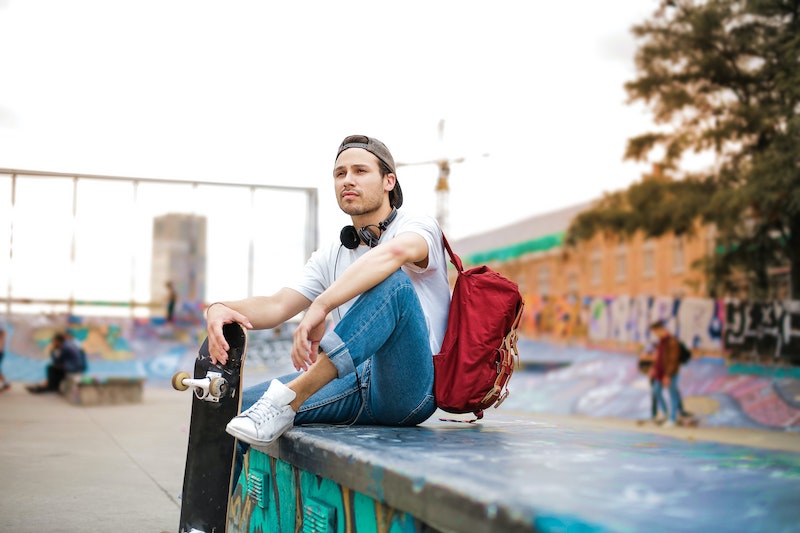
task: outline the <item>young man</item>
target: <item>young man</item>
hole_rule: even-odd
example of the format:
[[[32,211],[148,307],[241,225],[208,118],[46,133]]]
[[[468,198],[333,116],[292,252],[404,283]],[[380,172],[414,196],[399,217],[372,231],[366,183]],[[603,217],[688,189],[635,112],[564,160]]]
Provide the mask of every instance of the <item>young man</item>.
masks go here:
[[[653,388],[652,392],[655,399],[661,406],[664,412],[669,412],[669,417],[664,426],[670,427],[675,425],[677,416],[681,408],[681,400],[678,388],[678,375],[680,364],[679,356],[680,352],[679,341],[669,333],[663,322],[659,320],[650,325],[650,329],[659,341],[655,350],[655,357],[650,372]],[[669,389],[670,403],[669,410],[667,410],[662,394],[663,387]]]
[[[663,408],[665,418],[669,413],[664,404],[663,396],[656,394],[655,387],[655,381],[651,376],[651,371],[656,358],[655,345],[649,342],[643,351],[639,356],[638,365],[640,372],[649,377],[651,392],[651,420],[657,424],[661,424],[665,419],[659,417],[659,407]],[[677,389],[678,395],[678,407],[677,414],[679,417],[688,418],[693,415],[684,408],[679,388]]]
[[[441,231],[435,220],[427,216],[411,216],[399,211],[404,199],[396,177],[394,159],[386,146],[376,139],[358,135],[345,138],[338,150],[333,172],[333,185],[339,207],[351,217],[352,225],[341,230],[340,241],[314,252],[296,281],[271,296],[211,304],[207,309],[208,346],[212,361],[226,363],[228,346],[222,334],[222,324],[237,322],[251,329],[274,328],[304,310],[304,316],[294,334],[291,358],[297,373],[244,390],[242,398],[243,412],[228,424],[227,431],[245,443],[263,445],[273,441],[294,424],[321,423],[346,424],[417,425],[434,413],[432,355],[438,352],[446,330],[450,293]],[[335,328],[326,332],[326,319],[330,314]]]

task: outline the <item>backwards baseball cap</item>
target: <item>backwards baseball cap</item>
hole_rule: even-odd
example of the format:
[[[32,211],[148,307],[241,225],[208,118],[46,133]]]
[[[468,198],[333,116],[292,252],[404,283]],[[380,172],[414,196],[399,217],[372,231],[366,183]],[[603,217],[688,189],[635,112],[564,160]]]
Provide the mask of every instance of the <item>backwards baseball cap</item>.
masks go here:
[[[379,159],[383,163],[387,166],[391,173],[396,174],[394,159],[385,144],[376,139],[361,135],[352,135],[345,138],[342,142],[337,152],[337,158],[344,151],[351,148],[359,148],[367,150]],[[403,201],[403,194],[398,181],[396,179],[394,188],[389,194],[390,205],[396,208],[401,208]]]

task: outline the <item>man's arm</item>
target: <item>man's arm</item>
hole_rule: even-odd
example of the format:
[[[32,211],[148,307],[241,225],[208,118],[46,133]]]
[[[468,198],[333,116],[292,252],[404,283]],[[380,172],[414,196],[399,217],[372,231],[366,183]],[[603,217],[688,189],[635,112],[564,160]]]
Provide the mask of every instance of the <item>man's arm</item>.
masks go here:
[[[420,235],[412,232],[405,232],[373,248],[354,262],[321,294],[310,305],[303,319],[294,334],[292,358],[296,370],[305,369],[315,361],[319,343],[325,330],[325,319],[332,310],[377,285],[405,264],[411,263],[427,267],[428,251],[427,241]]]
[[[222,325],[237,322],[249,329],[266,329],[276,327],[305,309],[311,303],[308,299],[297,291],[287,288],[283,288],[271,296],[259,296],[236,301],[215,302],[206,309],[206,315],[209,353],[213,362],[226,363],[229,346],[224,337],[222,330]]]

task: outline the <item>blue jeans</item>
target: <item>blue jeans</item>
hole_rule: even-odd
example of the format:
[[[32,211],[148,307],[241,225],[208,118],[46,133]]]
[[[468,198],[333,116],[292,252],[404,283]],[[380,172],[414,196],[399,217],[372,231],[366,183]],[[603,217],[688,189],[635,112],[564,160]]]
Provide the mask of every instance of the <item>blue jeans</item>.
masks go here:
[[[679,410],[681,409],[680,402],[680,397],[678,389],[678,378],[679,374],[676,373],[671,379],[670,384],[668,388],[670,400],[670,409],[668,410],[662,394],[663,388],[662,381],[654,380],[653,385],[653,393],[658,404],[662,408],[665,413],[669,412],[669,420],[675,423]]]
[[[407,274],[398,270],[372,289],[362,294],[333,330],[325,334],[319,345],[338,370],[338,377],[326,385],[302,404],[295,417],[295,425],[319,423],[328,424],[346,424],[412,426],[425,421],[434,413],[436,407],[433,395],[433,362],[425,316],[412,283]],[[269,387],[268,381],[244,390],[242,394],[242,410],[247,409],[257,401]],[[285,384],[295,378],[298,373],[277,378]],[[241,468],[241,455],[237,454],[236,480]],[[240,442],[240,452],[248,448]]]
[[[346,424],[350,423],[407,426],[419,424],[431,416],[435,410],[433,395],[433,363],[426,320],[412,283],[405,273],[399,270],[378,285],[360,296],[333,331],[327,332],[319,344],[338,371],[338,377],[309,398],[300,408],[295,419],[295,425],[315,423]],[[256,402],[269,387],[268,381],[243,390],[242,409],[246,409]],[[286,384],[299,374],[295,373],[277,379]]]

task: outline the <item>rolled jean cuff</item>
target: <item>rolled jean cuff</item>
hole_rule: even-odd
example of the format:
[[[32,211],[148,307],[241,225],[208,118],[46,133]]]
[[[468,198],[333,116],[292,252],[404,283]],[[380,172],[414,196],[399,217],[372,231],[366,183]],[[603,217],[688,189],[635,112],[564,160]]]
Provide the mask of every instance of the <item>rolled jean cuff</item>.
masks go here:
[[[330,331],[323,336],[320,342],[320,349],[327,354],[329,359],[337,369],[338,377],[341,378],[351,373],[355,372],[355,365],[347,347],[343,341],[335,331]]]

